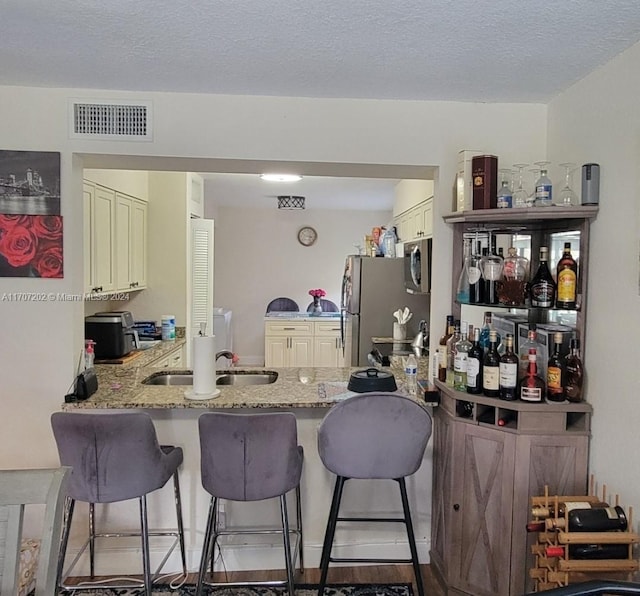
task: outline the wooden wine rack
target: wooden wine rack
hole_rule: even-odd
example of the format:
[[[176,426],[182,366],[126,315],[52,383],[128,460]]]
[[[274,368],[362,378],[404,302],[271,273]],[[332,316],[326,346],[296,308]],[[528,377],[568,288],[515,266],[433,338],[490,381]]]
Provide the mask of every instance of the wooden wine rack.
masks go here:
[[[535,559],[534,566],[529,569],[529,576],[534,582],[534,593],[592,579],[620,579],[621,573],[628,580],[632,580],[632,576],[639,568],[638,560],[633,558],[633,544],[639,543],[639,536],[630,530],[633,526],[632,507],[625,510],[628,522],[626,531],[588,532],[572,532],[562,529],[537,532],[537,542],[531,545],[531,551]],[[603,486],[601,498],[595,495],[593,478],[591,478],[589,496],[558,495],[550,496],[546,486],[544,496],[531,497],[532,512],[536,508],[553,508],[554,514],[550,516],[532,516],[532,522],[544,522],[548,519],[554,519],[557,526],[558,520],[564,518],[564,528],[568,528],[568,511],[562,516],[558,516],[559,503],[564,502],[593,503],[603,501],[608,502],[613,506],[619,505],[619,496],[615,495],[615,499],[607,501],[607,486]],[[623,559],[571,559],[568,546],[572,544],[624,544],[628,546],[628,557]],[[547,548],[553,546],[564,546],[564,555],[556,557],[547,556]]]

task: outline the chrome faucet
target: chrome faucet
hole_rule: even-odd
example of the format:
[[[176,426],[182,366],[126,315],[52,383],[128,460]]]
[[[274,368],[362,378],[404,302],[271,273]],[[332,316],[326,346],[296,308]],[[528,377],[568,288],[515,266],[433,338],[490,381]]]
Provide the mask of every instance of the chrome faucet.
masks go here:
[[[230,351],[228,350],[224,350],[216,353],[215,357],[216,363],[219,358],[224,357],[231,359],[233,361],[234,354]]]

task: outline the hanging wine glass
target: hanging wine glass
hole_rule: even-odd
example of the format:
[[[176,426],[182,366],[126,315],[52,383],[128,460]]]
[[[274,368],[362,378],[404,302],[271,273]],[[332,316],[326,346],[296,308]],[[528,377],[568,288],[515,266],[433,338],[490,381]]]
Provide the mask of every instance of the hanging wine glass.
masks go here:
[[[527,202],[528,194],[523,185],[524,168],[530,164],[520,163],[512,165],[517,171],[517,185],[512,196],[512,206],[515,208],[523,208],[527,207]]]
[[[580,203],[577,195],[571,187],[572,181],[571,179],[573,171],[577,168],[577,164],[573,163],[563,163],[559,165],[565,169],[565,180],[563,188],[559,192],[557,196],[556,205],[568,207],[571,206],[578,206]]]
[[[550,161],[540,161],[535,163],[539,168],[539,175],[536,179],[534,192],[535,196],[535,206],[540,207],[550,206],[553,204],[552,183],[547,174]]]
[[[541,171],[539,167],[529,169],[529,173],[530,173],[533,179],[534,183],[532,189],[527,198],[527,207],[533,207],[538,206],[536,199],[536,190],[537,182],[540,176]]]

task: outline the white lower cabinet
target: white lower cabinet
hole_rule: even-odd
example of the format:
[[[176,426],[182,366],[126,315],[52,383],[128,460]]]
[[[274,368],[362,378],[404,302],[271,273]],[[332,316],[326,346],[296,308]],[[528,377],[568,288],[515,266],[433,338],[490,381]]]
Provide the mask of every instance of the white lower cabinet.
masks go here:
[[[281,319],[277,321],[265,321],[265,366],[276,367],[299,367],[303,366],[326,367],[341,367],[343,363],[339,321],[303,321],[292,319]]]

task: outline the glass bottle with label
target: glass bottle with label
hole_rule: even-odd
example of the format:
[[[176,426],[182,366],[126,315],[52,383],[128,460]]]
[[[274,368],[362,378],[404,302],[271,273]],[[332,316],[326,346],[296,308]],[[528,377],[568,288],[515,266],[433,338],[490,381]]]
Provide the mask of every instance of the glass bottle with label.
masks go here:
[[[460,326],[459,321],[454,323],[454,331],[447,341],[446,347],[447,355],[447,360],[446,381],[447,385],[452,386],[454,385],[454,365],[456,349],[456,345],[460,338]]]
[[[575,403],[583,401],[583,387],[584,373],[582,361],[580,357],[580,341],[576,338],[570,339],[570,351],[564,361],[565,379],[564,390],[566,399]]]
[[[446,376],[448,357],[447,346],[447,342],[454,332],[454,316],[449,314],[446,318],[446,324],[445,333],[440,337],[439,344],[439,355],[438,376],[438,380],[442,382],[446,382]]]
[[[467,371],[468,353],[473,345],[468,341],[467,330],[467,321],[462,321],[460,324],[460,339],[455,346],[454,371],[454,389],[461,391],[466,391],[467,383]]]
[[[500,397],[499,374],[500,357],[497,350],[497,334],[495,330],[491,330],[489,336],[489,346],[483,360],[483,394],[489,397]]]
[[[551,206],[553,202],[552,191],[552,183],[547,174],[547,165],[551,162],[536,162],[536,165],[539,165],[540,169],[540,175],[536,181],[535,186],[535,207],[544,207]]]
[[[545,394],[545,384],[543,379],[538,375],[537,364],[537,357],[536,348],[531,347],[528,351],[528,367],[525,375],[520,381],[518,387],[518,396],[521,401],[538,403],[542,402]]]
[[[571,252],[571,242],[565,242],[563,254],[557,265],[557,296],[556,307],[562,309],[576,309],[577,282],[577,263],[573,258]]]
[[[505,353],[500,357],[499,368],[499,387],[500,399],[509,401],[513,401],[517,399],[518,363],[518,358],[513,351],[513,334],[507,334],[505,341]]]
[[[539,253],[539,264],[538,269],[530,284],[530,298],[532,307],[551,308],[555,307],[556,289],[556,284],[550,272],[548,265],[548,247],[542,246]]]
[[[554,349],[552,354],[548,361],[547,372],[547,393],[546,391],[547,400],[553,402],[561,402],[565,400],[563,384],[564,378],[563,369],[563,365],[560,354],[563,337],[561,333],[554,333]]]
[[[512,208],[512,194],[513,196],[510,179],[512,174],[511,170],[505,169],[500,169],[499,172],[501,176],[501,186],[497,193],[497,208]]]
[[[529,365],[529,351],[532,347],[537,350],[538,345],[536,340],[537,334],[535,329],[535,325],[532,324],[529,329],[525,340],[521,342],[518,349],[519,361],[519,377],[520,379],[526,376]]]
[[[479,339],[480,335],[480,329],[476,327],[474,330],[474,337],[471,348],[468,353],[467,358],[467,381],[466,392],[472,394],[481,394],[483,385],[482,382],[482,370],[484,353],[480,345]]]

